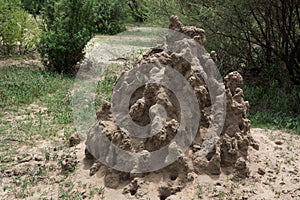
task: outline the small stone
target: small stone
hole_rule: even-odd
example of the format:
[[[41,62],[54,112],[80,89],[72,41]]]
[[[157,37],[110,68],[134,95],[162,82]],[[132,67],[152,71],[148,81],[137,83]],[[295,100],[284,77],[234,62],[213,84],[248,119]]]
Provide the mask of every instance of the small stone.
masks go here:
[[[289,192],[289,191],[285,189],[283,190],[282,191],[283,194],[288,194]]]
[[[83,199],[87,198],[88,197],[86,191],[87,190],[84,190],[80,192]]]
[[[248,200],[249,199],[248,195],[245,195],[240,199],[244,200]]]
[[[279,140],[274,142],[276,143],[274,144],[278,145],[282,145],[283,143],[284,142]]]
[[[261,168],[258,169],[258,174],[263,176],[263,174],[264,176],[266,172],[264,172],[266,171]]]
[[[166,199],[170,196],[172,195],[172,188],[166,185],[162,186],[161,185],[158,189],[160,199]]]
[[[9,169],[4,172],[4,173],[6,177],[10,177],[14,175],[14,171],[11,169]]]
[[[187,177],[188,181],[194,181],[195,178],[193,173],[188,173]]]
[[[63,154],[60,159],[62,160],[61,163],[60,162],[62,172],[74,172],[76,168],[77,163],[78,163],[76,154]]]
[[[98,172],[101,166],[101,163],[96,161],[92,166],[90,169],[90,174],[88,175],[92,176]]]
[[[299,174],[298,173],[298,171],[296,170],[289,170],[288,173],[295,175]]]
[[[218,186],[222,186],[223,185],[219,182],[218,182],[214,185]]]
[[[40,155],[38,155],[34,157],[34,160],[40,162],[44,160],[44,158]]]
[[[81,141],[79,136],[78,133],[74,133],[76,134],[71,135],[69,139],[69,146],[72,147],[73,147],[79,144]]]
[[[142,179],[136,178],[133,180],[132,180],[128,186],[124,188],[122,193],[124,194],[131,193],[129,194],[134,195],[136,194],[138,190],[144,182]]]
[[[252,146],[254,149],[258,151],[259,149],[259,144],[255,143],[253,143]]]
[[[199,145],[193,145],[193,151],[195,152],[201,150],[201,146]]]

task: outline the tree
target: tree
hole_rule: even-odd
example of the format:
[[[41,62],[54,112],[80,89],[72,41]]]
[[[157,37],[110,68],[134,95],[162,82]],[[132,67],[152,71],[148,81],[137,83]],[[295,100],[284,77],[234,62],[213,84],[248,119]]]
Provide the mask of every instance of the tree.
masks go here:
[[[132,15],[136,22],[143,22],[147,19],[149,12],[148,8],[145,6],[145,2],[142,1],[144,0],[129,0],[128,3],[127,3],[131,11]]]
[[[270,79],[277,79],[282,82],[287,78],[294,84],[300,85],[300,67],[299,63],[300,55],[300,19],[299,8],[300,4],[299,0],[233,0],[231,1],[217,0],[208,1],[204,0],[171,0],[174,5],[171,11],[167,6],[159,7],[160,11],[164,14],[168,13],[181,15],[183,19],[190,24],[196,24],[202,27],[206,30],[208,39],[208,48],[218,51],[218,64],[224,73],[234,70],[249,71],[255,71],[266,76]],[[167,0],[156,0],[156,5],[167,5]]]
[[[93,36],[95,32],[95,18],[92,3],[87,0],[46,0],[45,5],[42,11],[43,27],[43,31],[38,49],[41,55],[44,65],[48,67],[48,69],[62,73],[72,73],[76,72],[76,64],[84,58],[84,50],[87,43]]]
[[[217,27],[204,21],[199,19],[210,31],[234,42],[236,48],[243,52],[244,58],[249,65],[256,69],[270,74],[274,79],[279,73],[281,74],[286,72],[291,81],[295,84],[300,84],[300,67],[299,63],[300,57],[300,33],[299,26],[300,22],[299,13],[300,0],[264,0],[266,1],[254,0],[244,1],[238,0],[227,4],[223,10],[219,7],[215,14],[217,15],[216,19],[222,22],[226,26],[221,30]]]
[[[125,23],[126,14],[127,8],[126,1],[124,0],[90,0],[93,1],[93,6],[95,11],[95,15],[96,25],[99,33],[106,34],[116,34],[126,30]]]
[[[44,1],[45,0],[21,0],[23,6],[25,10],[26,10],[30,13],[36,18],[37,15],[41,13],[40,12],[42,8]]]
[[[0,53],[4,55],[17,54],[24,54],[34,50],[39,37],[39,32],[37,25],[35,21],[25,10],[21,8],[20,0],[0,0]]]

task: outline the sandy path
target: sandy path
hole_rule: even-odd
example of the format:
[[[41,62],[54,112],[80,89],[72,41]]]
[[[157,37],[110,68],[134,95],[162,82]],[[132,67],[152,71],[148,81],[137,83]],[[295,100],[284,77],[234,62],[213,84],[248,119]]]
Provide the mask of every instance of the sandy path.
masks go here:
[[[154,47],[162,41],[163,36],[167,29],[157,28],[132,28],[132,29],[114,36],[99,36],[99,35],[92,39],[90,43],[88,44],[87,53],[86,57],[96,61],[100,63],[109,64],[116,62],[117,60],[121,60],[130,54],[135,52],[139,50],[146,50],[150,48],[150,47]]]

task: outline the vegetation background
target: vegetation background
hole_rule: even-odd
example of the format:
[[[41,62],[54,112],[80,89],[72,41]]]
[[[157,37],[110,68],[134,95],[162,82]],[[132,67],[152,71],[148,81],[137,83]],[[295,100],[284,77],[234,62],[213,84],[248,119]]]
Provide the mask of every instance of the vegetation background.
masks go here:
[[[299,0],[233,0],[229,2],[222,0],[202,1],[190,0],[73,0],[0,0],[0,54],[1,60],[19,57],[38,56],[44,66],[40,69],[19,69],[18,73],[28,73],[34,77],[38,74],[70,79],[76,74],[77,64],[84,58],[86,44],[97,34],[118,34],[130,26],[152,26],[167,27],[170,15],[178,15],[185,24],[203,28],[206,32],[208,51],[216,51],[218,55],[217,65],[223,76],[236,69],[243,75],[245,84],[244,89],[245,99],[249,100],[251,105],[250,118],[254,126],[284,129],[298,133],[300,132],[300,67],[299,63],[300,55],[300,21]],[[24,86],[26,81],[35,82],[34,78],[30,80],[22,80],[25,76],[14,77],[17,68],[1,68],[0,101],[2,111],[10,104],[27,104],[32,101],[25,101],[17,91],[26,90],[31,98],[39,98],[38,89],[34,90]],[[12,94],[18,96],[13,98]]]

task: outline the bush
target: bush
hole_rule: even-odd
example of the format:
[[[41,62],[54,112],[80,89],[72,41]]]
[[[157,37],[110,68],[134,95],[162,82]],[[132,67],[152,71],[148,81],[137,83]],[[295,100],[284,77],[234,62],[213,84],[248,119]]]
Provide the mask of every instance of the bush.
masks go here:
[[[284,113],[291,116],[296,114],[300,116],[300,109],[299,105],[300,97],[300,86],[294,86],[293,87],[287,86],[280,86],[278,81],[274,80],[275,81],[271,81],[264,86],[250,86],[252,87],[245,86],[244,91],[245,99],[249,101],[251,107],[250,112],[253,114],[263,111],[267,111],[271,113],[279,112]]]
[[[277,113],[264,111],[254,114],[250,114],[249,119],[250,117],[252,127],[264,128],[271,129],[283,129],[283,130],[298,134],[300,133],[300,117],[298,116],[291,116],[284,113],[278,112]]]
[[[45,0],[23,0],[21,1],[24,8],[24,9],[30,13],[35,17],[39,14],[40,14],[40,12],[42,8],[44,1]]]
[[[0,0],[0,11],[1,9],[0,16],[0,53],[3,55],[8,55],[16,53],[19,54],[24,54],[34,50],[35,46],[38,41],[40,32],[36,22],[26,11],[22,9],[19,0]]]
[[[255,127],[261,127],[281,129],[289,129],[293,131],[299,133],[300,129],[300,109],[299,105],[300,97],[300,87],[298,86],[288,87],[290,86],[280,86],[278,81],[274,80],[264,84],[266,86],[259,86],[245,87],[244,90],[245,99],[250,102],[250,115],[251,123]],[[259,84],[262,85],[262,83]]]
[[[126,30],[125,26],[126,10],[127,6],[125,1],[123,0],[92,0],[94,5],[94,9],[96,14],[96,23],[98,30],[99,33],[106,34],[116,34]]]
[[[205,29],[208,43],[206,49],[215,50],[218,54],[218,63],[221,73],[224,75],[233,70],[238,70],[243,73],[254,70],[260,72],[265,76],[275,76],[277,81],[284,81],[288,77],[293,85],[300,85],[300,67],[299,63],[300,57],[300,47],[299,26],[300,22],[298,1],[290,0],[281,1],[275,0],[247,0],[249,1],[235,0],[229,1],[225,3],[223,0],[208,1],[186,0],[147,0],[151,12],[159,15],[160,17],[174,15],[179,15],[184,24],[195,25]]]
[[[133,17],[136,22],[143,22],[147,20],[150,11],[147,7],[146,4],[147,3],[142,0],[132,0],[128,1],[128,6],[130,7],[131,13]]]
[[[95,25],[93,7],[90,1],[86,0],[46,0],[44,6],[42,13],[43,27],[43,31],[38,49],[41,55],[43,63],[48,69],[60,73],[76,73],[76,64],[83,59],[85,54],[84,50],[87,43],[93,36],[95,32]]]

